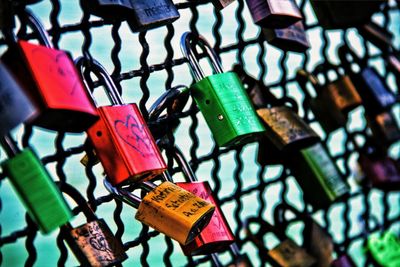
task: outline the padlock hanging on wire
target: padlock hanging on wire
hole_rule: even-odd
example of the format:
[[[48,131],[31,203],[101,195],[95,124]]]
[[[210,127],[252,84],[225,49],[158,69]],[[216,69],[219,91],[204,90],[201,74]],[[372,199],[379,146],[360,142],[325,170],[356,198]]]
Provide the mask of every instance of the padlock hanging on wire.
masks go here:
[[[12,29],[2,30],[10,47],[2,57],[3,61],[15,76],[37,109],[37,114],[35,118],[31,123],[47,129],[66,132],[81,132],[85,130],[95,122],[98,118],[95,108],[91,102],[74,65],[68,53],[54,48],[44,27],[36,16],[28,9],[24,9],[19,11],[18,15],[21,21],[28,24],[33,30],[41,44],[39,45],[23,40],[18,40]]]
[[[121,185],[149,180],[165,171],[167,167],[161,154],[148,128],[144,119],[135,103],[125,105],[111,77],[103,66],[94,59],[88,59],[81,57],[75,61],[84,81],[87,91],[92,97],[94,103],[96,103],[88,81],[91,81],[89,73],[93,73],[105,87],[107,96],[111,102],[111,105],[105,106],[98,106],[97,109],[100,119],[91,127],[87,131],[88,136],[105,171],[110,182],[114,185]]]
[[[108,180],[104,179],[104,186],[115,198],[120,200],[137,209],[135,217],[137,220],[147,225],[184,245],[194,240],[209,223],[213,215],[215,207],[214,205],[166,180],[159,185],[149,182],[143,182],[136,185],[147,193],[142,199],[124,188],[119,188],[112,186]]]
[[[116,238],[104,219],[99,219],[90,207],[88,203],[76,188],[66,183],[58,183],[60,191],[67,195],[75,202],[86,217],[87,222],[77,227],[73,227],[69,222],[60,228],[60,233],[82,266],[93,266],[100,267],[113,266],[124,261],[127,257],[122,242]]]
[[[242,145],[255,140],[266,130],[259,120],[240,80],[236,74],[232,72],[223,72],[221,64],[215,52],[208,43],[203,36],[189,32],[185,32],[181,38],[181,49],[183,54],[188,60],[192,74],[196,82],[191,86],[190,91],[206,121],[211,131],[218,146],[225,147],[233,145]],[[213,68],[213,75],[205,76],[199,61],[199,54],[195,46],[198,46],[206,53],[207,57]]]
[[[2,162],[1,166],[5,174],[9,179],[11,184],[32,220],[43,234],[47,234],[51,232],[67,222],[71,219],[72,215],[71,211],[60,192],[39,158],[32,149],[26,148],[21,151],[8,133],[7,135],[0,137],[0,141],[8,157],[6,161]]]

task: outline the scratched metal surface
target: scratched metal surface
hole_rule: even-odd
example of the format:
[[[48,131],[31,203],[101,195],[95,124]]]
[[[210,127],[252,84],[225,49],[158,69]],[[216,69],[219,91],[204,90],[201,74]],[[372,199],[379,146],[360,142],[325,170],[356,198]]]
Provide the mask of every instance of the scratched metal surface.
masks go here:
[[[366,123],[362,118],[363,109],[359,108],[350,114],[347,130],[340,130],[327,136],[310,113],[308,107],[302,105],[304,97],[294,80],[295,71],[299,66],[311,71],[317,63],[326,60],[338,64],[336,48],[344,42],[350,44],[361,54],[366,53],[371,56],[370,63],[378,67],[391,85],[391,89],[396,90],[394,79],[385,69],[377,49],[365,41],[352,29],[345,31],[324,31],[318,24],[308,1],[304,0],[297,1],[306,19],[307,31],[312,47],[306,54],[285,53],[267,44],[263,39],[260,30],[253,24],[248,10],[243,0],[239,0],[220,12],[215,11],[210,1],[194,1],[176,4],[182,17],[172,25],[138,34],[130,32],[126,23],[108,23],[82,12],[78,1],[52,0],[33,5],[32,9],[44,22],[56,47],[70,51],[75,58],[83,54],[89,54],[103,64],[121,87],[125,102],[137,102],[146,119],[148,109],[158,96],[170,87],[180,84],[189,85],[192,81],[188,66],[179,49],[180,34],[188,30],[198,32],[205,36],[220,55],[225,70],[229,70],[234,63],[242,63],[249,73],[263,80],[277,97],[287,96],[296,100],[300,108],[300,113],[322,137],[351,187],[352,196],[348,201],[336,203],[326,211],[314,211],[304,203],[302,193],[296,181],[283,166],[261,167],[256,162],[257,144],[252,144],[231,149],[220,149],[216,147],[202,116],[193,107],[182,115],[181,124],[175,135],[175,141],[191,162],[199,180],[209,180],[220,201],[222,208],[242,250],[250,256],[255,266],[262,264],[255,246],[246,240],[242,229],[244,220],[250,216],[259,216],[269,221],[275,205],[283,202],[291,204],[301,210],[307,209],[314,214],[314,218],[332,234],[335,242],[353,256],[359,266],[369,265],[371,261],[364,256],[362,245],[365,239],[359,217],[376,218],[380,225],[399,233],[400,196],[398,192],[384,193],[378,190],[363,189],[354,181],[357,154],[351,147],[345,146],[349,132],[365,131]],[[211,257],[185,257],[177,243],[135,221],[135,210],[111,198],[102,185],[102,169],[100,165],[85,167],[79,162],[84,154],[85,134],[64,134],[51,132],[38,128],[21,128],[12,133],[24,145],[30,144],[38,153],[55,180],[65,181],[79,189],[96,208],[97,215],[105,219],[117,237],[121,238],[129,258],[123,266],[177,266],[192,265],[211,266]],[[6,178],[2,179],[0,189],[0,262],[2,266],[51,266],[60,265],[73,266],[78,264],[75,258],[59,237],[57,231],[48,236],[42,236],[26,219],[25,212]],[[399,7],[394,0],[389,2],[389,7],[383,12],[373,18],[396,34],[394,43],[399,49],[400,39]],[[296,223],[288,230],[287,234],[300,243],[302,224]],[[390,149],[391,155],[398,159],[400,147],[398,143]],[[230,253],[222,253],[219,260],[224,264],[231,261]],[[107,102],[101,91],[96,89],[96,97],[102,105]],[[80,214],[72,223],[77,225],[85,221]],[[265,241],[270,248],[277,242],[269,239]],[[182,181],[182,177],[178,174],[173,176],[178,181]],[[398,105],[394,110],[398,120],[399,110]],[[380,227],[371,225],[373,231]],[[171,168],[171,158],[167,161]],[[5,159],[3,152],[0,158]]]

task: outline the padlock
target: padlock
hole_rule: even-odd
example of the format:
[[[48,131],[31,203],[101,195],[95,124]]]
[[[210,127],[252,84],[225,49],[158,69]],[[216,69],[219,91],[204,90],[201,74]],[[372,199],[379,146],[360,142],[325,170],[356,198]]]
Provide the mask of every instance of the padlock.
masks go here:
[[[302,234],[303,239],[303,243],[302,247],[306,249],[308,253],[316,259],[316,263],[314,267],[329,267],[333,259],[334,246],[332,238],[319,224],[315,222],[309,214],[300,212],[295,208],[287,204],[278,204],[275,208],[273,213],[274,217],[274,224],[279,226],[287,230],[289,224],[299,220],[303,222],[304,226]],[[290,211],[295,217],[290,219],[290,223],[285,215]]]
[[[281,229],[276,228],[267,222],[259,218],[255,217],[251,217],[246,220],[245,225],[246,232],[248,237],[256,246],[258,250],[262,252],[258,255],[263,255],[268,262],[273,266],[285,266],[308,267],[313,266],[316,262],[315,258],[308,254],[305,249],[301,247],[297,244],[291,239],[287,237]],[[272,233],[280,240],[280,244],[275,247],[271,249],[267,249],[264,244],[263,239],[267,233]],[[256,234],[253,234],[251,228],[253,224],[259,225],[259,228]]]
[[[366,247],[367,251],[371,256],[375,264],[379,266],[386,267],[391,267],[400,266],[400,240],[398,236],[389,230],[387,230],[383,233],[374,233],[369,235],[367,241],[367,245]]]
[[[178,127],[180,123],[179,118],[173,117],[177,113],[181,112],[185,106],[188,100],[189,95],[186,91],[187,87],[182,85],[179,85],[168,90],[159,97],[152,105],[148,111],[148,126],[155,140],[159,140],[169,132],[174,133]],[[166,115],[161,115],[166,109],[169,113]]]
[[[129,19],[129,16],[134,14],[133,7],[130,0],[86,0],[81,2],[83,10],[87,10],[91,14],[98,16],[105,19],[118,20],[125,20]]]
[[[383,146],[388,147],[392,144],[400,140],[400,130],[395,118],[391,111],[387,111],[374,116],[371,116],[367,113],[364,114],[367,120],[367,124],[371,130],[374,138],[379,144]]]
[[[60,192],[47,171],[36,154],[30,148],[26,148],[21,152],[10,136],[7,135],[0,138],[0,141],[9,159],[1,163],[4,174],[9,178],[10,182],[31,218],[36,224],[42,233],[47,234],[69,221],[72,217],[72,213]]]
[[[370,21],[372,15],[379,10],[382,3],[387,2],[386,0],[349,0],[345,1],[329,0],[319,1],[321,0],[311,0],[310,2],[316,16],[318,20],[320,25],[326,29],[343,29],[347,28],[360,26]]]
[[[347,197],[349,190],[348,184],[344,181],[339,169],[330,156],[326,148],[321,143],[317,143],[292,154],[290,157],[287,157],[287,164],[290,168],[291,172],[298,182],[304,193],[304,198],[316,209],[323,209],[328,207],[335,201]]]
[[[259,120],[246,92],[237,74],[233,72],[223,72],[221,64],[215,52],[203,37],[190,32],[185,32],[181,39],[181,47],[183,55],[188,59],[196,83],[192,86],[190,91],[212,132],[218,146],[226,146],[243,144],[252,141],[265,131],[264,127]],[[212,65],[214,74],[206,77],[201,68],[197,57],[198,53],[196,49],[196,45],[200,46],[206,53]]]
[[[131,0],[132,9],[133,11],[128,20],[128,24],[132,32],[139,32],[148,30],[169,24],[178,19],[180,15],[172,0]]]
[[[227,6],[235,1],[236,0],[211,0],[211,1],[217,10],[221,10]]]
[[[262,30],[264,37],[269,44],[278,48],[284,51],[290,51],[294,52],[303,53],[307,51],[310,47],[308,39],[307,34],[304,29],[303,21],[299,21],[291,25],[286,28],[279,29],[269,28],[262,28]]]
[[[366,112],[371,116],[379,114],[390,109],[392,105],[396,103],[396,98],[393,93],[388,87],[383,78],[378,73],[375,68],[367,66],[366,60],[361,60],[350,47],[344,45],[339,48],[339,56],[343,66],[350,77],[362,100]],[[358,73],[352,71],[351,66],[351,62],[355,62],[359,65],[360,69]],[[349,56],[353,57],[350,62]]]
[[[249,9],[254,22],[256,24],[262,27],[271,28],[284,28],[288,27],[296,22],[301,20],[302,16],[298,6],[294,0],[281,0],[277,1],[275,0],[246,0]]]
[[[323,89],[320,94],[321,101],[327,102],[331,101],[343,114],[347,116],[349,112],[353,110],[362,104],[361,98],[353,84],[349,76],[344,74],[340,72],[340,67],[336,65],[333,65],[327,62],[325,62],[316,66],[313,72],[312,72],[314,76],[323,75],[326,81],[323,85]],[[329,73],[333,73],[332,72],[336,75],[336,79],[332,80],[329,79]]]
[[[231,244],[236,240],[223,213],[219,207],[214,197],[210,186],[207,181],[202,182],[198,181],[188,162],[187,162],[179,148],[175,146],[174,151],[175,149],[174,158],[182,170],[188,182],[177,182],[176,185],[209,202],[215,205],[215,208],[213,216],[207,227],[191,242],[181,247],[185,255],[200,255],[221,252],[227,250]]]
[[[233,71],[238,75],[245,86],[250,98],[256,109],[257,113],[263,122],[266,129],[264,137],[260,139],[258,154],[258,161],[261,165],[278,164],[282,164],[283,153],[290,153],[291,150],[297,150],[311,145],[319,141],[319,136],[298,116],[296,112],[277,99],[262,82],[247,74],[240,65],[235,65]]]
[[[357,267],[357,266],[353,260],[349,255],[345,254],[344,254],[342,255],[341,255],[331,263],[331,267]]]
[[[386,28],[379,25],[373,21],[369,21],[367,24],[363,25],[357,29],[359,34],[366,40],[370,42],[380,49],[381,51],[388,52],[392,46],[392,41],[394,37],[393,33],[392,33],[386,29]]]
[[[367,142],[364,146],[359,153],[358,163],[365,178],[364,182],[368,185],[385,191],[396,190],[400,190],[400,163],[386,155],[384,151],[374,146],[371,142]]]
[[[74,132],[81,132],[85,130],[98,119],[97,113],[84,88],[82,82],[68,53],[63,51],[52,48],[51,43],[46,31],[40,21],[28,9],[24,9],[25,11],[20,15],[21,19],[26,19],[31,28],[40,36],[40,42],[46,45],[38,45],[22,40],[14,41],[15,35],[9,31],[6,35],[8,39],[13,40],[10,48],[3,56],[3,61],[18,79],[28,95],[32,99],[39,110],[37,118],[32,123],[38,126],[57,131]]]
[[[34,119],[37,114],[37,110],[12,74],[8,70],[0,60],[0,130],[0,136],[5,135],[19,124]]]
[[[233,260],[232,262],[228,263],[227,267],[253,267],[253,265],[250,260],[247,254],[241,254],[237,244],[236,245],[235,243],[230,246],[230,253],[232,254]]]
[[[333,93],[330,93],[332,86],[331,88],[322,86],[317,77],[314,75],[302,69],[298,69],[296,75],[296,79],[306,97],[309,101],[310,108],[314,115],[316,119],[320,124],[324,131],[328,134],[332,132],[345,126],[347,121],[346,116],[344,115],[336,104]],[[311,93],[309,92],[307,84],[309,81],[313,86],[315,92],[316,90],[316,97],[312,97]]]
[[[98,219],[84,198],[76,188],[66,183],[59,183],[60,190],[71,198],[76,203],[87,219],[87,223],[74,228],[69,222],[60,228],[61,237],[62,236],[82,266],[94,266],[98,267],[113,266],[124,261],[127,257],[121,241],[116,238],[107,224],[104,219]]]
[[[87,131],[88,136],[104,168],[105,172],[113,185],[121,185],[133,182],[137,182],[149,180],[165,171],[167,167],[159,150],[136,104],[124,104],[122,99],[111,77],[100,63],[93,59],[90,62],[83,57],[76,59],[76,64],[82,75],[89,93],[91,90],[86,81],[91,80],[90,75],[83,75],[88,69],[95,74],[105,87],[107,95],[113,105],[97,107],[97,112],[101,118],[91,127]]]
[[[192,241],[209,223],[213,215],[215,207],[214,205],[168,181],[165,181],[158,186],[150,182],[144,182],[137,185],[148,192],[143,199],[141,199],[124,188],[117,188],[111,185],[111,183],[105,179],[104,184],[107,190],[116,198],[137,209],[135,217],[137,220],[149,226],[184,245]]]

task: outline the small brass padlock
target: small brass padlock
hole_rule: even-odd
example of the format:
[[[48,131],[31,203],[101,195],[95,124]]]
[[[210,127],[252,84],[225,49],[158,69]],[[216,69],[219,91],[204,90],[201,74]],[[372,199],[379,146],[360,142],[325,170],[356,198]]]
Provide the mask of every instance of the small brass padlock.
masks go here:
[[[135,218],[139,221],[151,227],[184,245],[192,241],[209,224],[215,209],[214,205],[168,181],[163,182],[158,186],[150,182],[145,182],[138,185],[148,192],[143,199],[141,199],[123,188],[118,188],[114,187],[105,179],[104,184],[108,191],[115,197],[138,209]]]
[[[111,77],[100,63],[93,59],[90,61],[81,56],[75,61],[86,84],[86,88],[92,97],[94,103],[95,101],[90,88],[87,82],[92,80],[90,75],[85,75],[85,71],[89,70],[98,77],[100,81],[105,87],[107,95],[112,104],[107,106],[99,106],[97,109],[100,119],[92,126],[87,131],[88,137],[96,152],[96,156],[100,159],[106,173],[113,185],[119,185],[149,180],[166,170],[166,165],[162,156],[152,136],[138,107],[135,103],[129,104],[124,103]]]
[[[240,145],[255,140],[265,129],[259,120],[246,92],[237,74],[232,72],[223,72],[221,64],[215,52],[203,37],[190,32],[185,32],[181,38],[181,46],[182,52],[189,62],[196,83],[192,85],[190,91],[206,121],[215,139],[218,146]],[[205,76],[200,66],[197,56],[199,54],[196,49],[196,45],[200,46],[207,55],[212,65],[214,74],[213,75]]]
[[[72,215],[71,211],[54,182],[36,154],[30,148],[26,148],[21,152],[10,136],[7,135],[3,137],[0,137],[0,141],[9,158],[1,164],[4,174],[9,178],[10,182],[27,211],[32,220],[36,223],[39,229],[42,233],[47,234],[51,232],[67,222],[71,219]]]
[[[178,147],[175,146],[174,150],[175,150],[174,158],[182,170],[188,182],[177,182],[176,184],[180,187],[205,200],[215,205],[214,214],[209,223],[193,241],[185,245],[182,245],[182,249],[185,255],[197,255],[215,253],[225,251],[236,240],[223,213],[219,207],[213,194],[210,186],[207,181],[202,182],[197,180],[197,178],[183,154]]]
[[[308,254],[305,249],[296,244],[293,240],[287,237],[284,232],[265,221],[260,218],[254,217],[249,217],[245,223],[245,227],[247,235],[250,239],[262,253],[259,252],[259,255],[263,255],[268,262],[275,266],[286,266],[309,267],[313,266],[316,262],[315,258]],[[264,237],[267,233],[272,233],[282,242],[275,247],[271,249],[267,249],[263,241]],[[256,225],[258,225],[258,230],[256,234],[254,234],[252,228]]]
[[[83,212],[88,222],[78,227],[73,228],[69,223],[61,227],[61,234],[77,258],[81,265],[97,267],[114,266],[115,264],[123,262],[127,257],[121,241],[116,238],[106,223],[104,219],[98,219],[82,195],[72,186],[66,183],[59,183],[60,190],[72,198]]]

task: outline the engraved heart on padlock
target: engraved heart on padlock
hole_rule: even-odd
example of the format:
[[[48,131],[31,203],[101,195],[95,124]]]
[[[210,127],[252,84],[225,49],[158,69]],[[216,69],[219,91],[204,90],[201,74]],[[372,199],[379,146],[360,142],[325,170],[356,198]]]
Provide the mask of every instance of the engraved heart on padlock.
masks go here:
[[[36,64],[41,64],[40,68],[42,72],[46,70],[46,75],[50,75],[46,78],[53,81],[60,81],[56,84],[63,89],[62,91],[71,96],[75,94],[76,89],[79,85],[79,81],[76,74],[70,59],[65,52],[59,51],[55,54],[55,50],[51,50],[44,48],[40,47],[32,50],[32,55]],[[47,60],[42,59],[46,57]]]
[[[150,149],[151,141],[146,134],[145,130],[145,126],[143,124],[139,124],[135,118],[132,115],[128,114],[124,120],[115,120],[114,125],[116,132],[122,140],[136,151],[143,157],[152,156],[153,154],[152,150]]]

